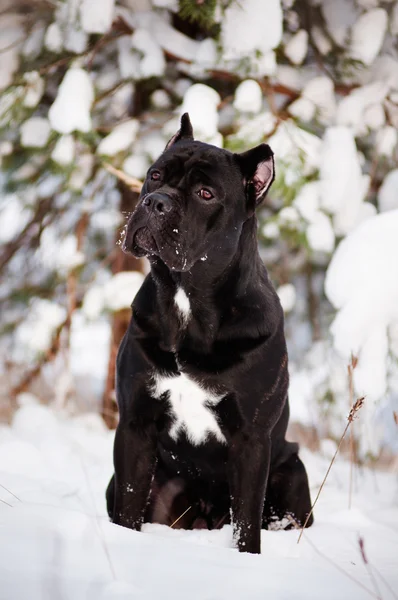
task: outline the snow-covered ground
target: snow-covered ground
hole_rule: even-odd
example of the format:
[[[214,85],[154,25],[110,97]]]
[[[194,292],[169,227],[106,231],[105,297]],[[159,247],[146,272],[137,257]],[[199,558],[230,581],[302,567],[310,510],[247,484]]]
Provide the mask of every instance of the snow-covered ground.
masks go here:
[[[232,546],[231,528],[227,525],[220,531],[182,531],[154,525],[146,525],[142,534],[110,524],[105,513],[104,491],[112,469],[113,433],[106,430],[97,415],[71,417],[36,404],[26,395],[24,404],[16,413],[11,427],[0,426],[0,600],[95,600],[123,598],[153,599],[158,598],[213,600],[225,599],[356,600],[372,597],[384,599],[397,598],[398,580],[398,484],[396,475],[356,469],[352,508],[348,510],[349,465],[339,458],[334,465],[315,511],[316,524],[305,533],[298,546],[298,531],[264,531],[262,535],[262,556],[239,554]],[[314,455],[303,451],[302,455],[308,469],[314,498],[329,464],[330,456]],[[360,553],[359,536],[363,539],[368,566],[364,562]]]

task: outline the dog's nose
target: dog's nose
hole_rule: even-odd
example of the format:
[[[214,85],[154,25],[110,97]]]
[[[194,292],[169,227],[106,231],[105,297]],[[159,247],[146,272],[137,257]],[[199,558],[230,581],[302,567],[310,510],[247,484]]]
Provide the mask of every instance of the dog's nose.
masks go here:
[[[171,210],[172,206],[172,202],[171,198],[167,195],[159,192],[154,193],[150,194],[143,199],[143,203],[147,208],[147,209],[152,211],[159,215],[163,215]]]

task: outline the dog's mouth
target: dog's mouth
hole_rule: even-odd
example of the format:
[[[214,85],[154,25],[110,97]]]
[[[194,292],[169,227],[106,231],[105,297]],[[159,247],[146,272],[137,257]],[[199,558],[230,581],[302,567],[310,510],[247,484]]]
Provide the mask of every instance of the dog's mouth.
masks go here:
[[[139,249],[143,250],[148,253],[152,254],[157,252],[158,248],[155,239],[153,235],[150,231],[148,227],[142,227],[137,230],[134,236],[133,247]]]

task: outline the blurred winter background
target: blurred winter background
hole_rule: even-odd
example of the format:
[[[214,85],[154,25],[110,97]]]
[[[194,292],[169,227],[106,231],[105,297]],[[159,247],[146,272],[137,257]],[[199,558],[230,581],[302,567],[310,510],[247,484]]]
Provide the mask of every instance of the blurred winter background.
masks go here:
[[[275,284],[286,314],[286,331],[290,353],[292,434],[312,449],[330,450],[341,435],[352,399],[365,395],[365,405],[354,427],[356,460],[391,466],[398,451],[397,421],[398,399],[398,0],[2,0],[0,14],[0,315],[0,418],[9,424],[20,406],[50,405],[61,415],[101,414],[109,428],[116,424],[114,385],[115,354],[127,324],[130,304],[149,266],[122,253],[118,244],[128,214],[133,210],[145,172],[178,127],[179,114],[189,111],[197,138],[238,152],[266,140],[276,153],[276,180],[259,215],[258,236],[261,254]],[[355,362],[351,394],[347,367]]]

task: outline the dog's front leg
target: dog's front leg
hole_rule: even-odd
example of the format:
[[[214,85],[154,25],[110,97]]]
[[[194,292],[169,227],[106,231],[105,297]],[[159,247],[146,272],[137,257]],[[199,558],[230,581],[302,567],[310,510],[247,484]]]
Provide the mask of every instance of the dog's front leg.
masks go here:
[[[144,517],[145,510],[149,495],[156,463],[156,424],[148,424],[145,428],[121,421],[118,426],[115,437],[114,450],[115,481],[114,494],[113,522],[132,529],[140,530]]]
[[[265,493],[269,471],[271,448],[271,443],[269,437],[259,439],[247,434],[239,433],[231,440],[228,465],[228,473],[231,501],[231,514],[234,539],[240,552],[261,553],[261,530]]]

